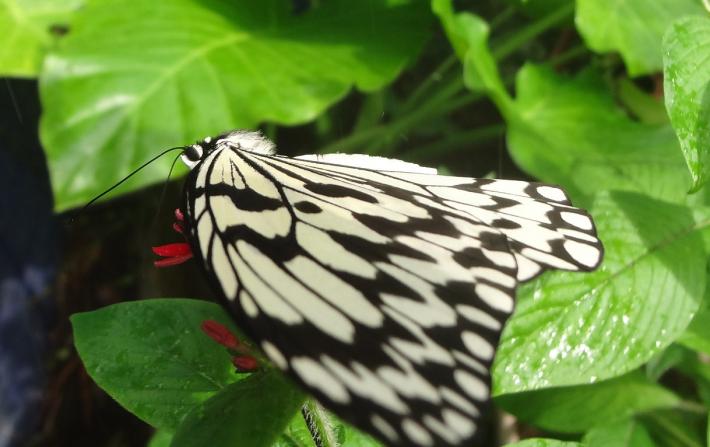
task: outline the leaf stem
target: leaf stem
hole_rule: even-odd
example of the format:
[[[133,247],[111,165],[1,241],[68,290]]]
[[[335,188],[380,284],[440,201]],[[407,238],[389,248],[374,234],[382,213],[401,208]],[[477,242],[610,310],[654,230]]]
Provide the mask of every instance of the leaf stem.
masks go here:
[[[525,43],[563,21],[573,14],[574,10],[574,3],[570,2],[538,20],[524,27],[496,46],[492,50],[493,57],[498,61],[508,56],[514,52]]]
[[[302,414],[316,447],[338,447],[338,443],[329,418],[325,411],[317,402],[312,399],[308,399],[301,409]]]
[[[550,65],[556,67],[564,64],[569,61],[574,59],[580,56],[589,53],[587,49],[584,45],[580,44],[565,51],[557,55],[551,57],[547,62]]]
[[[490,29],[494,29],[504,23],[509,19],[514,16],[516,11],[516,7],[512,6],[509,6],[500,13],[494,17],[490,20],[489,25]]]
[[[671,437],[678,441],[676,445],[680,446],[693,447],[703,447],[698,443],[696,442],[682,431],[676,428],[673,424],[669,423],[662,417],[652,414],[648,414],[647,418],[652,420],[656,425],[659,428],[667,433]]]
[[[703,415],[708,413],[708,409],[704,405],[697,402],[690,401],[686,400],[681,400],[676,407],[680,410],[685,411],[691,413]]]
[[[429,91],[434,84],[442,82],[443,75],[449,71],[457,62],[456,55],[452,53],[438,66],[430,74],[411,94],[401,107],[400,112],[404,113],[410,110],[415,106],[416,106],[422,96]]]
[[[432,158],[433,155],[440,155],[449,153],[470,145],[495,138],[504,134],[506,127],[503,123],[489,126],[477,128],[448,135],[444,138],[435,142],[414,148],[406,152],[408,159],[423,159]]]

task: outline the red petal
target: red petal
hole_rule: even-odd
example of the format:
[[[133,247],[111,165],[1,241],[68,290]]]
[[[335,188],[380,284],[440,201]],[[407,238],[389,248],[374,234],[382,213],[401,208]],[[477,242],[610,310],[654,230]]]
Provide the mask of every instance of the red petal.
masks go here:
[[[181,264],[189,260],[193,257],[192,253],[186,255],[180,256],[170,257],[154,261],[154,266],[159,268],[172,266]]]
[[[165,257],[174,257],[190,255],[191,257],[192,253],[189,244],[184,242],[182,243],[173,243],[162,245],[163,246],[152,247],[152,251],[157,255]]]
[[[175,222],[172,226],[173,230],[181,234],[183,234],[184,229],[182,225],[182,224]]]
[[[241,372],[248,372],[256,370],[258,367],[258,361],[254,357],[250,356],[235,356],[232,360],[233,365]]]
[[[211,338],[218,343],[228,348],[234,349],[238,347],[239,343],[236,337],[232,334],[228,328],[214,320],[206,320],[201,324],[201,329]]]
[[[181,222],[184,221],[184,216],[182,212],[179,208],[176,208],[174,213],[177,220]]]

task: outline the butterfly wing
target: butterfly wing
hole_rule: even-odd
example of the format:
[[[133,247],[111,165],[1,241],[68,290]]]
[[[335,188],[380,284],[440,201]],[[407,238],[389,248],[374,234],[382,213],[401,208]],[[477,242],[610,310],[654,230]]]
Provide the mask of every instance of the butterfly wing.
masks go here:
[[[345,165],[342,155],[334,165],[329,158],[292,159],[223,148],[212,153],[192,171],[186,191],[190,240],[210,276],[219,287],[239,326],[251,336],[271,360],[339,416],[392,445],[463,445],[480,436],[480,422],[491,393],[489,370],[503,324],[512,311],[521,258],[529,262],[527,278],[549,267],[588,269],[594,264],[565,245],[569,239],[602,253],[593,228],[578,225],[586,214],[570,206],[560,189],[547,186],[437,176],[415,166],[398,165],[399,171],[380,171]],[[387,170],[387,160],[380,159],[374,164]],[[580,218],[561,217],[568,212]]]

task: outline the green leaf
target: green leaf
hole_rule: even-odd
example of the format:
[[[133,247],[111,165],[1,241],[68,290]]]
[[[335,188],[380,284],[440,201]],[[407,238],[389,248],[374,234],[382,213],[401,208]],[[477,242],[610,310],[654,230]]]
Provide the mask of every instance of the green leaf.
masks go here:
[[[616,104],[600,75],[592,70],[587,70],[572,78],[560,76],[547,67],[527,65],[518,72],[516,83],[516,119],[509,122],[508,143],[513,158],[521,168],[541,180],[564,185],[578,205],[586,205],[597,191],[611,189],[642,192],[653,197],[675,202],[686,201],[690,179],[671,126],[646,124],[631,120]]]
[[[511,110],[511,99],[507,92],[498,72],[497,64],[488,46],[489,26],[483,19],[473,14],[467,13],[454,14],[450,0],[433,0],[432,5],[435,12],[439,17],[448,37],[458,56],[464,64],[464,82],[469,89],[475,92],[484,92],[489,95],[504,115]]]
[[[72,315],[75,345],[87,371],[97,384],[128,410],[154,427],[170,430],[175,429],[180,421],[194,406],[243,376],[235,373],[227,351],[204,334],[199,327],[207,319],[216,320],[232,328],[231,319],[220,306],[210,302],[182,299],[155,299],[116,304],[91,312]]]
[[[300,411],[299,413],[295,414],[281,435],[272,446],[274,447],[312,447],[313,442],[311,434]]]
[[[362,432],[348,424],[341,421],[336,417],[332,415],[332,419],[336,422],[336,430],[339,434],[340,446],[343,447],[383,447],[383,445],[370,436]]]
[[[682,334],[678,340],[679,343],[691,349],[710,355],[710,309],[703,307],[695,316],[685,332]],[[710,288],[707,288],[706,293],[706,304],[709,297],[707,292]]]
[[[63,33],[62,29],[69,24],[71,16],[84,2],[83,0],[0,0],[0,58],[0,75],[10,77],[35,77],[38,73],[46,51],[56,43]]]
[[[656,445],[643,425],[634,418],[629,418],[615,423],[602,425],[594,428],[587,433],[583,440],[584,447],[655,447]]]
[[[355,86],[365,91],[376,91],[391,81],[417,53],[428,31],[431,15],[425,3],[413,0],[388,0],[372,2],[329,0],[300,15],[293,15],[290,2],[279,0],[245,0],[240,2],[177,0],[166,2],[141,1],[127,7],[122,0],[91,1],[75,22],[72,33],[62,41],[61,50],[49,54],[41,76],[41,96],[44,112],[41,124],[41,137],[48,154],[56,205],[59,210],[82,203],[113,184],[163,148],[182,145],[232,128],[251,127],[265,120],[291,125],[311,120]],[[173,157],[166,157],[144,169],[131,183],[132,189],[165,177]]]
[[[157,430],[151,438],[147,446],[148,447],[169,447],[172,441],[173,435],[172,433],[166,430]]]
[[[640,194],[624,192],[612,192],[599,194],[591,211],[606,252],[602,266],[593,273],[550,272],[518,289],[517,310],[506,326],[493,368],[494,394],[498,395],[552,387],[591,383],[617,376],[637,368],[671,343],[685,330],[699,306],[705,287],[706,255],[700,233],[710,226],[710,210],[702,209],[704,217],[695,218],[691,208],[655,200]]]
[[[590,49],[601,53],[615,51],[620,53],[631,75],[635,76],[659,71],[662,67],[661,41],[666,30],[675,19],[688,15],[705,13],[699,0],[577,0],[576,25]]]
[[[681,400],[671,392],[652,382],[638,370],[622,376],[593,384],[549,389],[501,396],[496,399],[495,403],[527,423],[549,430],[565,433],[578,433],[583,432],[595,426],[608,424],[651,409],[674,406]]]
[[[187,415],[175,434],[171,447],[216,446],[232,446],[247,445],[255,447],[267,447],[273,444],[303,404],[305,396],[279,372],[273,370],[265,372],[253,374],[246,379],[229,385],[209,399],[198,405]]]
[[[664,51],[664,85],[667,109],[694,182],[692,190],[696,190],[710,179],[710,17],[692,17],[682,19],[674,23],[666,35],[663,43]]]
[[[513,443],[507,444],[506,443],[506,447],[581,447],[581,444],[574,442],[567,442],[553,439],[535,438],[531,438],[525,440]]]

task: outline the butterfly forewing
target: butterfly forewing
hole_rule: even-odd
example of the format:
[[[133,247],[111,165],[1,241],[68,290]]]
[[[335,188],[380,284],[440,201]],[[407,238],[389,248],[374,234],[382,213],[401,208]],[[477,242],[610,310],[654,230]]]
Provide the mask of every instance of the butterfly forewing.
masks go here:
[[[365,169],[360,157],[353,167],[345,165],[348,156],[338,155],[336,165],[330,157],[295,159],[246,151],[225,144],[212,151],[192,170],[186,190],[190,239],[208,273],[218,286],[240,327],[250,335],[274,364],[286,372],[335,413],[391,445],[465,445],[481,435],[481,419],[490,394],[489,370],[504,322],[511,312],[522,259],[527,269],[522,278],[532,277],[546,268],[589,269],[597,264],[602,252],[587,214],[571,206],[559,188],[522,182],[480,180],[433,175],[429,169],[376,158],[373,169]],[[589,251],[580,256],[569,240]]]

